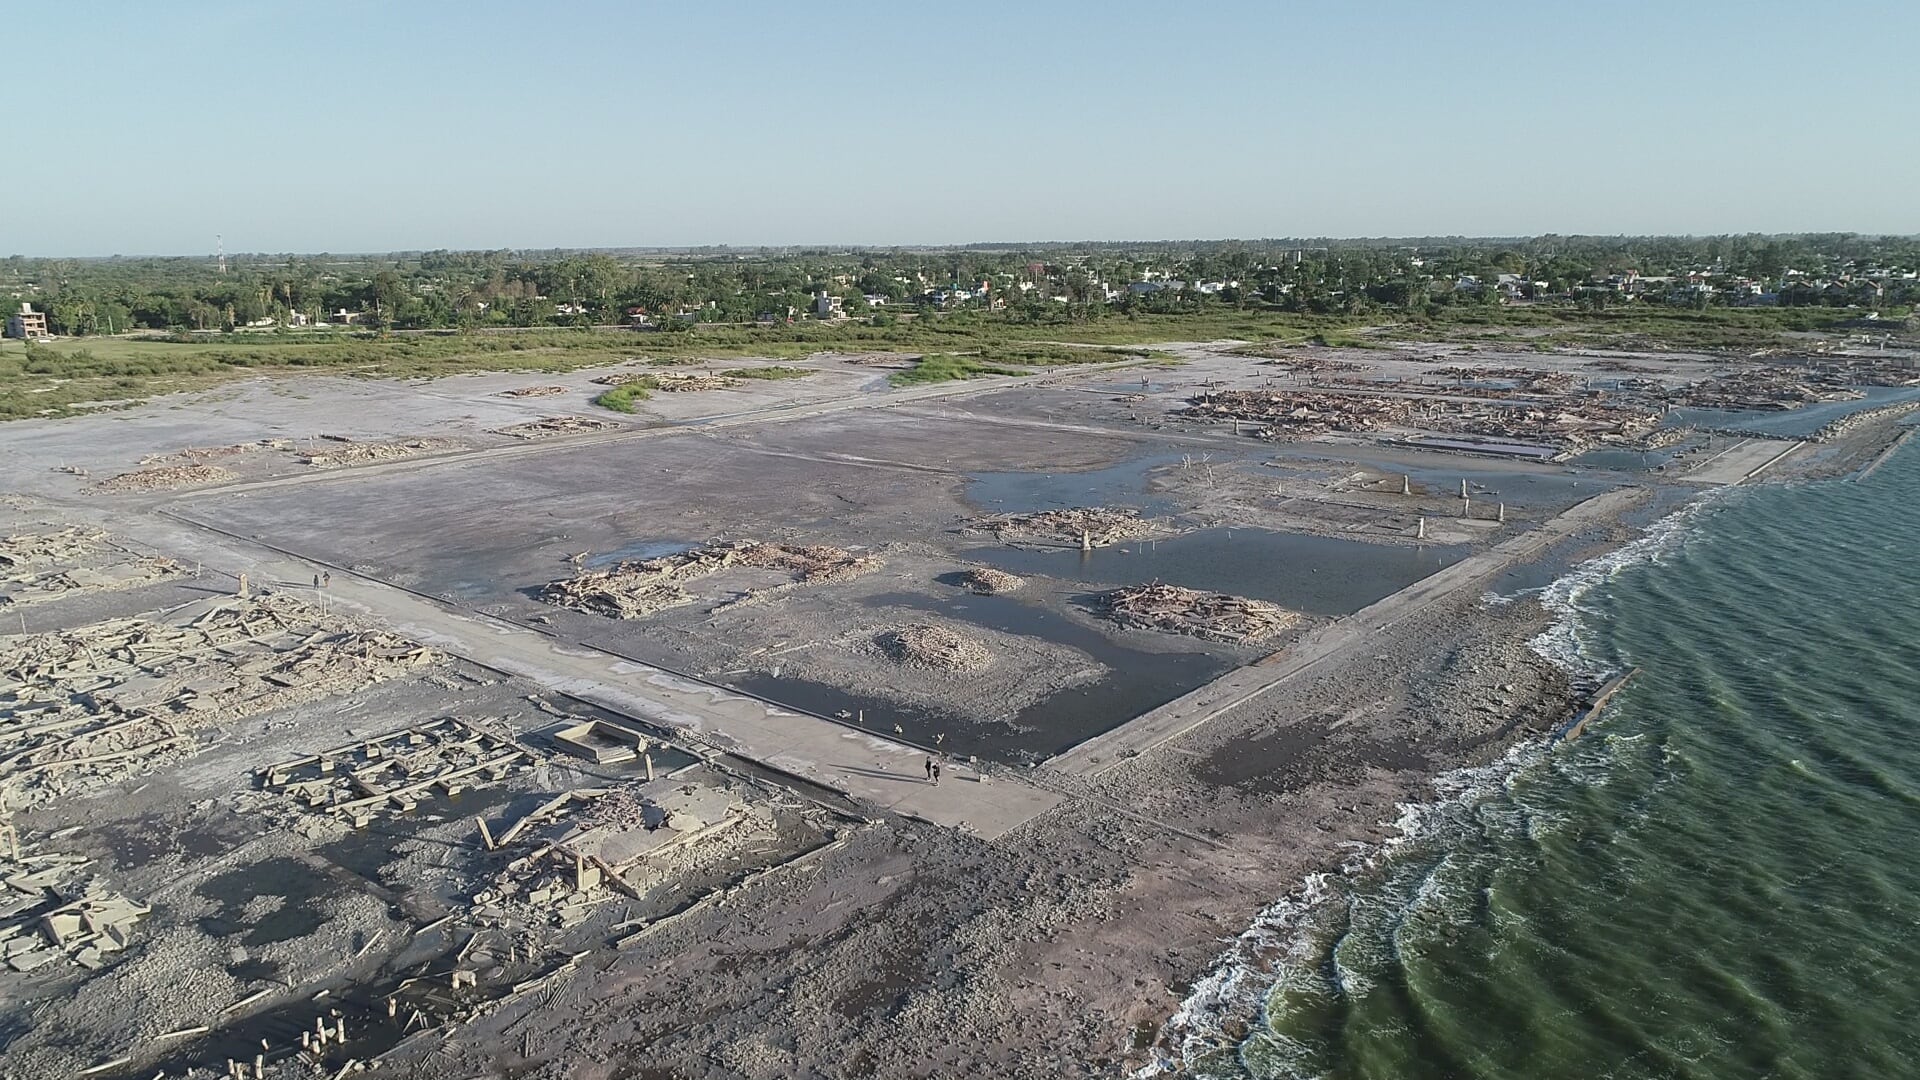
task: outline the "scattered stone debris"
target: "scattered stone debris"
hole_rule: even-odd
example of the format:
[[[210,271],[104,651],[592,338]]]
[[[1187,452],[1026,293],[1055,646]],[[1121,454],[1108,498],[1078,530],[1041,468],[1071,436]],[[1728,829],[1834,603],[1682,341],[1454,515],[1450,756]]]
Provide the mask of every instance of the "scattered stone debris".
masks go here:
[[[705,373],[670,371],[618,372],[592,379],[597,384],[615,387],[632,384],[637,384],[647,389],[665,392],[686,392],[729,389],[739,385],[739,380],[722,375]]]
[[[206,448],[189,447],[175,452],[149,455],[140,459],[137,464],[144,467],[180,465],[202,465],[213,461],[264,452],[291,451],[295,448],[292,440],[283,438],[269,438],[253,442]]]
[[[1282,391],[1212,391],[1191,400],[1185,414],[1211,420],[1252,421],[1268,425],[1269,437],[1307,438],[1332,431],[1365,432],[1404,421],[1411,411],[1411,400],[1382,396]]]
[[[523,398],[553,396],[567,393],[570,388],[560,385],[543,385],[518,388],[499,392],[496,396],[500,396],[512,398]]]
[[[92,490],[101,493],[116,494],[173,490],[185,487],[202,486],[233,481],[238,475],[224,467],[209,465],[187,465],[149,468],[120,474],[95,484]]]
[[[620,895],[639,900],[651,887],[671,878],[674,863],[694,847],[726,833],[771,831],[771,819],[765,810],[750,807],[725,786],[676,782],[670,786],[648,785],[648,789],[583,788],[561,793],[498,833],[490,845],[494,850],[532,846],[531,853],[511,859],[473,899],[476,913],[486,916],[514,909],[563,928],[589,919],[596,905]],[[482,820],[483,836],[493,833]]]
[[[968,531],[989,532],[1002,542],[1040,542],[1085,547],[1101,547],[1131,539],[1150,536],[1160,531],[1153,521],[1142,518],[1137,510],[1125,507],[1077,507],[1068,509],[985,517],[968,523],[963,528]]]
[[[693,603],[695,598],[683,585],[734,568],[773,570],[791,575],[787,587],[819,585],[847,579],[880,566],[880,559],[825,545],[806,546],[742,540],[713,544],[644,560],[626,560],[604,570],[583,570],[574,577],[549,584],[541,594],[546,602],[579,611],[623,619],[645,616],[666,608]],[[716,606],[714,610],[767,598],[777,590],[748,588],[739,596]]]
[[[924,358],[921,354],[878,352],[846,353],[823,352],[814,354],[808,359],[815,360],[823,359],[836,360],[846,365],[879,367],[908,368]]]
[[[1720,374],[1714,378],[1684,387],[1673,395],[1673,404],[1693,407],[1748,411],[1759,410],[1788,410],[1819,402],[1863,399],[1864,394],[1851,386],[1839,375],[1765,367],[1741,369]]]
[[[1439,449],[1472,449],[1477,443],[1505,453],[1508,445],[1530,456],[1552,457],[1600,443],[1619,443],[1646,436],[1661,422],[1665,410],[1656,404],[1607,401],[1598,396],[1545,404],[1529,400],[1502,400],[1500,391],[1476,392],[1475,400],[1406,396],[1382,387],[1382,392],[1211,391],[1190,400],[1185,415],[1211,421],[1256,422],[1249,435],[1275,441],[1307,439],[1333,432],[1365,433],[1390,428],[1405,432],[1478,437],[1453,448],[1436,439],[1425,444]]]
[[[392,442],[363,443],[336,436],[327,436],[328,440],[339,444],[338,448],[311,451],[298,457],[302,464],[318,467],[333,467],[404,458],[457,446],[453,440],[430,438],[415,438]]]
[[[530,440],[589,433],[611,429],[620,426],[614,422],[592,418],[575,416],[552,416],[495,429],[491,433],[522,439]]]
[[[1264,601],[1155,583],[1118,589],[1101,597],[1106,616],[1126,627],[1177,633],[1223,642],[1246,643],[1262,641],[1295,624],[1299,618],[1298,614]]]
[[[438,659],[436,652],[388,633],[353,629],[322,617],[317,608],[281,593],[250,598],[228,597],[197,603],[180,623],[127,617],[61,631],[0,637],[0,794],[10,806],[30,805],[73,790],[91,788],[146,771],[191,741],[193,733],[274,707],[356,690],[395,677]]]
[[[70,879],[70,870],[88,861],[84,857],[26,855],[10,862],[4,890],[0,890],[0,959],[15,972],[31,972],[63,958],[91,971],[105,966],[109,954],[121,952],[132,944],[134,927],[151,909],[117,894],[90,890],[82,892]]]
[[[377,811],[412,812],[420,797],[434,791],[449,797],[463,790],[498,783],[514,771],[530,767],[531,754],[512,742],[457,718],[447,717],[422,726],[412,727],[266,767],[259,772],[262,789],[287,794],[309,810],[334,814],[356,827],[365,827]]]
[[[984,643],[942,627],[925,624],[913,624],[883,631],[873,640],[883,653],[896,662],[950,672],[976,671],[987,666],[992,662],[992,654]]]
[[[0,538],[0,606],[30,603],[83,591],[107,591],[136,587],[179,575],[183,570],[175,560],[139,555],[114,544],[103,530],[79,527],[69,527],[49,532],[16,534]]]
[[[1016,591],[1025,586],[1027,580],[1016,575],[990,567],[982,567],[969,570],[961,576],[960,583],[976,594],[985,595],[997,595]]]

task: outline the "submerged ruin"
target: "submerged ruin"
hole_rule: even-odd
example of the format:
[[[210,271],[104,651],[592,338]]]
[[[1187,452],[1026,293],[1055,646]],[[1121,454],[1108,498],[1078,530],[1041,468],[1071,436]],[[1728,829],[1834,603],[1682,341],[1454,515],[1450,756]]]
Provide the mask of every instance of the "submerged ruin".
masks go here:
[[[1101,596],[1101,608],[1106,617],[1128,628],[1183,634],[1209,640],[1233,643],[1257,643],[1270,638],[1298,622],[1301,615],[1264,601],[1155,583],[1118,589]]]
[[[927,624],[913,624],[883,631],[873,639],[882,652],[896,662],[947,672],[963,672],[979,670],[991,664],[992,654],[984,643],[946,628]]]
[[[1129,540],[1156,535],[1163,530],[1154,520],[1141,517],[1140,512],[1134,508],[1098,506],[988,516],[968,522],[962,527],[966,531],[990,533],[1003,543],[1039,543],[1087,548],[1102,547]]]
[[[654,558],[623,561],[605,570],[583,570],[572,578],[554,582],[542,589],[541,598],[550,604],[619,619],[637,618],[668,608],[695,603],[697,598],[685,585],[735,569],[768,570],[789,575],[787,583],[769,588],[748,587],[738,595],[717,605],[716,609],[765,599],[777,589],[818,585],[849,579],[882,565],[879,559],[827,545],[802,545],[742,540],[711,544]]]

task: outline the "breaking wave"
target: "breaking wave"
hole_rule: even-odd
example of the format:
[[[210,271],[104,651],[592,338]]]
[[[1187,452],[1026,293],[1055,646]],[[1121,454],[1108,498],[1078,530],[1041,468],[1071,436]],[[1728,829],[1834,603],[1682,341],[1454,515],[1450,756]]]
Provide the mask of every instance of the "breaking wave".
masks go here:
[[[1497,804],[1496,813],[1512,816],[1511,826],[1534,838],[1558,824],[1547,815],[1523,811],[1510,798],[1512,786],[1529,771],[1547,765],[1586,772],[1585,783],[1605,782],[1606,765],[1553,761],[1547,740],[1530,740],[1515,745],[1494,763],[1457,769],[1432,778],[1434,797],[1430,802],[1398,804],[1393,836],[1377,844],[1353,844],[1338,870],[1310,875],[1289,895],[1261,911],[1163,1025],[1162,1044],[1173,1048],[1133,1074],[1136,1080],[1187,1073],[1211,1057],[1246,1055],[1249,1031],[1262,1052],[1262,1068],[1271,1075],[1308,1079],[1318,1074],[1306,1064],[1306,1047],[1265,1028],[1270,1001],[1318,994],[1324,980],[1309,967],[1325,950],[1324,931],[1313,922],[1333,901],[1362,902],[1340,885],[1389,867],[1397,855],[1414,846],[1444,851],[1449,837],[1488,826],[1479,814]],[[1694,536],[1696,522],[1728,488],[1696,499],[1655,523],[1635,540],[1577,566],[1547,586],[1509,595],[1487,594],[1482,601],[1498,606],[1532,594],[1555,617],[1552,625],[1529,643],[1536,652],[1577,676],[1598,680],[1610,665],[1591,646],[1585,623],[1595,614],[1581,601],[1630,567],[1659,560]],[[1423,872],[1407,905],[1446,905],[1448,887],[1438,869]],[[1341,992],[1360,993],[1366,978],[1342,963],[1335,948],[1332,973]]]

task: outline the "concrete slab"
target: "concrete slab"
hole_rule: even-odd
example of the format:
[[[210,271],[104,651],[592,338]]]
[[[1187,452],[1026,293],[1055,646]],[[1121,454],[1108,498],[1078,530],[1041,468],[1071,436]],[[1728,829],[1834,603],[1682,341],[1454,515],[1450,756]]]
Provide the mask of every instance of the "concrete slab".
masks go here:
[[[1774,440],[1751,438],[1740,440],[1703,461],[1681,478],[1686,482],[1707,485],[1734,485],[1753,477],[1806,444],[1795,440]]]

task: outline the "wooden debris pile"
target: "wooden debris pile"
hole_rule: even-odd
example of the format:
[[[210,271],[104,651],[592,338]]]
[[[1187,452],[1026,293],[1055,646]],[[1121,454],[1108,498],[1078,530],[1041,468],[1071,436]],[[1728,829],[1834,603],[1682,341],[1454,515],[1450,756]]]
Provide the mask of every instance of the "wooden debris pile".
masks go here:
[[[567,393],[569,388],[561,385],[544,385],[518,388],[499,392],[496,396],[500,396],[512,398],[523,398],[553,396]]]
[[[986,595],[996,595],[1017,591],[1026,584],[1026,580],[1016,575],[990,567],[982,567],[967,571],[961,576],[960,583],[975,594]]]
[[[179,488],[229,482],[237,478],[236,474],[223,467],[211,465],[186,465],[149,468],[120,474],[95,484],[92,491],[113,494],[174,490]]]
[[[990,665],[993,656],[984,643],[940,626],[925,624],[913,624],[884,631],[875,637],[874,642],[886,656],[899,663],[949,672],[975,671]]]
[[[649,559],[626,560],[606,569],[581,571],[572,578],[550,583],[541,594],[546,603],[626,620],[695,601],[684,585],[735,568],[774,570],[789,575],[788,586],[811,586],[849,579],[880,565],[879,559],[824,545],[793,545],[743,540],[717,543]],[[766,597],[774,590],[750,590],[723,607]]]
[[[446,796],[500,782],[512,773],[530,767],[532,753],[511,741],[457,718],[447,717],[419,727],[412,727],[265,767],[258,772],[262,789],[281,793],[298,801],[306,810],[336,815],[355,827],[365,827],[378,812],[405,813],[413,810],[421,798],[435,793]]]
[[[192,743],[192,733],[275,707],[358,690],[439,659],[438,653],[393,635],[323,624],[316,607],[273,593],[253,599],[223,598],[182,624],[125,618],[56,632],[0,638],[0,794],[12,805],[24,805],[141,773]]]
[[[618,427],[615,422],[593,418],[574,416],[552,416],[495,429],[491,433],[526,440],[534,440],[602,431]]]
[[[978,519],[962,527],[969,531],[989,532],[1002,542],[1044,543],[1077,546],[1101,547],[1128,540],[1154,535],[1159,529],[1153,521],[1142,518],[1137,510],[1126,507],[1076,507],[1021,514],[996,515]]]
[[[1102,596],[1103,611],[1114,621],[1129,628],[1178,633],[1210,640],[1234,643],[1260,642],[1292,626],[1299,618],[1298,614],[1264,601],[1154,583],[1115,590]]]

